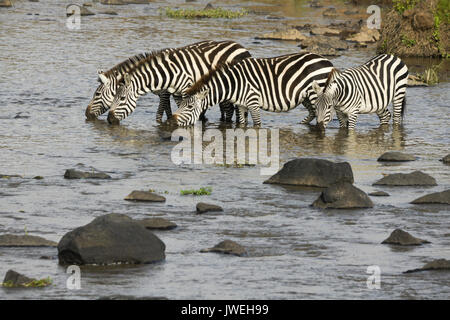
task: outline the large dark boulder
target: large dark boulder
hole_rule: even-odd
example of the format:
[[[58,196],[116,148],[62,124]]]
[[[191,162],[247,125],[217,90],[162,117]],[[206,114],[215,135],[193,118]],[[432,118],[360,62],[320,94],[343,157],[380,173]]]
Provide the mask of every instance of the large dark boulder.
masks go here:
[[[324,190],[316,201],[312,204],[314,207],[323,208],[349,209],[356,208],[368,208],[373,207],[373,203],[365,192],[357,188],[350,183],[346,182],[340,182],[331,186]]]
[[[400,229],[395,229],[390,235],[389,237],[382,242],[382,244],[402,245],[407,246],[416,245],[420,245],[428,243],[430,243],[429,241],[418,238],[417,238],[413,236],[407,232]]]
[[[284,164],[283,168],[278,172],[263,183],[270,184],[280,184],[306,186],[319,187],[327,187],[338,182],[347,182],[352,183],[354,182],[353,173],[350,164],[347,162],[337,163],[322,159],[306,158],[298,158],[290,161]]]
[[[437,185],[436,180],[432,177],[420,171],[416,171],[407,174],[401,173],[391,174],[384,177],[373,184],[374,185],[400,186],[433,186]]]
[[[411,202],[413,204],[449,204],[450,206],[450,189],[447,190],[430,194],[420,197],[416,199]]]
[[[156,236],[139,223],[125,215],[119,214],[108,214],[97,218],[87,225],[77,228],[63,236],[58,245],[58,256],[60,264],[75,264],[79,265],[88,264],[108,264],[121,263],[136,264],[157,262],[165,259],[165,244]]]

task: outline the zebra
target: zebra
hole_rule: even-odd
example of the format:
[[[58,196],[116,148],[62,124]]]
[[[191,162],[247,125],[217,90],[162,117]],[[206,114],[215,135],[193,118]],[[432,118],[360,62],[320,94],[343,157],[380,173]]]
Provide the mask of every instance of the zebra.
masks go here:
[[[206,73],[211,69],[220,64],[233,64],[244,59],[251,57],[250,52],[239,44],[233,41],[221,41],[219,42],[209,41],[196,46],[189,46],[170,51],[155,51],[126,72],[129,76],[129,82],[123,89],[119,98],[114,100],[117,102],[111,108],[108,114],[108,122],[112,124],[116,124],[130,115],[135,109],[137,100],[140,96],[145,94],[150,91],[157,93],[163,91],[173,94],[176,102],[180,103],[182,94],[186,90]],[[220,104],[221,108],[221,120],[231,121],[235,107],[225,101]]]
[[[222,65],[204,76],[186,92],[187,97],[182,102],[179,108],[173,115],[180,127],[194,124],[202,112],[214,105],[223,101],[229,101],[238,106],[240,112],[239,123],[244,126],[247,121],[243,115],[248,109],[252,117],[254,126],[260,126],[261,123],[259,109],[275,112],[287,112],[302,103],[308,109],[309,114],[301,123],[310,123],[315,117],[314,104],[317,97],[311,85],[314,80],[318,83],[324,85],[328,75],[333,67],[332,62],[319,55],[305,52],[285,55],[269,58],[247,58],[238,63],[231,66]]]
[[[408,68],[399,58],[392,55],[382,54],[374,57],[363,65],[341,71],[334,69],[330,72],[324,89],[319,87],[317,83],[313,83],[314,90],[318,96],[316,103],[317,121],[320,127],[325,128],[331,119],[333,106],[339,116],[340,127],[354,130],[358,114],[372,113],[376,113],[380,120],[381,124],[388,124],[391,117],[391,114],[387,107],[391,101],[393,104],[393,122],[395,126],[400,124],[406,110],[406,90],[408,74]]]

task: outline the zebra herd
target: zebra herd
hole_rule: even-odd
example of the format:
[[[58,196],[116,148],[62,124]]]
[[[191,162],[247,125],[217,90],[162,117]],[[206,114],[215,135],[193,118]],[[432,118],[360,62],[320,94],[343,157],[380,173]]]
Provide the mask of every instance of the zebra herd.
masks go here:
[[[179,126],[191,125],[203,118],[206,111],[218,103],[221,111],[221,121],[231,122],[236,110],[236,121],[241,125],[246,125],[249,112],[255,126],[261,125],[260,109],[273,112],[286,112],[302,104],[308,109],[308,116],[300,123],[307,124],[317,117],[317,124],[324,129],[330,121],[335,110],[341,127],[354,129],[358,115],[365,113],[376,113],[382,124],[387,124],[392,116],[387,107],[393,102],[393,123],[398,126],[405,111],[405,99],[408,74],[407,66],[398,58],[391,55],[382,54],[377,56],[360,66],[342,71],[337,70],[330,61],[319,55],[311,53],[297,53],[269,58],[253,58],[245,48],[233,41],[203,41],[179,48],[162,50],[137,55],[129,58],[105,72],[99,70],[98,75],[100,83],[85,112],[87,119],[94,119],[109,110],[107,119],[109,123],[116,124],[130,115],[134,110],[139,97],[149,92],[159,95],[160,101],[156,116],[158,122],[162,121],[164,112],[168,119],[174,118]],[[171,94],[179,109],[172,114],[170,103]]]

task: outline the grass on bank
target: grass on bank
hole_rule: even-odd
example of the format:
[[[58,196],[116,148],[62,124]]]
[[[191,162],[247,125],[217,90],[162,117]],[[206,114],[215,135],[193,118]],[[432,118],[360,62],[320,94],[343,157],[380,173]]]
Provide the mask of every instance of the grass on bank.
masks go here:
[[[189,19],[210,18],[221,18],[232,19],[242,17],[248,14],[247,10],[243,9],[236,11],[225,9],[218,7],[219,8],[207,9],[178,9],[166,8],[162,10],[168,17],[173,18]]]

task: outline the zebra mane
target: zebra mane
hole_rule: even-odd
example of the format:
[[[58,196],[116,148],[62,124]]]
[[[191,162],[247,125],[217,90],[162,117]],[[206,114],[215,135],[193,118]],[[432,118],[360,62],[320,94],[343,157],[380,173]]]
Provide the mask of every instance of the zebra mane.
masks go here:
[[[119,73],[123,73],[128,71],[133,68],[148,57],[154,53],[150,53],[146,52],[144,53],[138,54],[127,59],[116,65],[110,69],[104,72],[104,75],[108,77],[115,74],[117,70]]]
[[[329,85],[332,81],[333,81],[339,76],[340,72],[338,69],[334,68],[333,68],[329,74],[324,86],[325,90]]]
[[[228,64],[223,62],[219,62],[216,66],[216,67],[210,70],[205,74],[196,82],[189,88],[185,91],[185,94],[189,96],[195,95],[196,93],[200,92],[200,91],[207,82],[219,71],[223,69],[228,66],[230,66]]]

